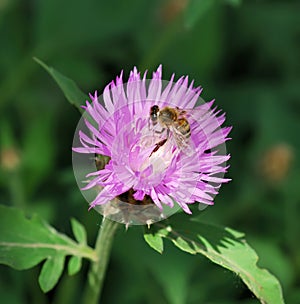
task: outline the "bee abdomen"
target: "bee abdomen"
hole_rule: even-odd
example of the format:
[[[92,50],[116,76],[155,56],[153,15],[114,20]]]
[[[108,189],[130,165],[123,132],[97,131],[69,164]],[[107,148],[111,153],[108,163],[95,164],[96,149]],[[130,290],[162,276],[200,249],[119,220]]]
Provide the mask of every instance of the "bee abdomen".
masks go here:
[[[191,133],[189,122],[185,118],[181,118],[177,120],[176,125],[176,129],[183,135],[187,137],[190,137]]]

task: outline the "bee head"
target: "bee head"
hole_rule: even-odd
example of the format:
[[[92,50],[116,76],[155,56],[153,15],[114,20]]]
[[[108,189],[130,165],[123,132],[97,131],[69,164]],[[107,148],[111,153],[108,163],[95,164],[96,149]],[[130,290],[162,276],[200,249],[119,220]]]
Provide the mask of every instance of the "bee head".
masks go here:
[[[158,116],[159,108],[157,105],[155,105],[151,107],[150,110],[150,117],[152,121],[156,121]]]

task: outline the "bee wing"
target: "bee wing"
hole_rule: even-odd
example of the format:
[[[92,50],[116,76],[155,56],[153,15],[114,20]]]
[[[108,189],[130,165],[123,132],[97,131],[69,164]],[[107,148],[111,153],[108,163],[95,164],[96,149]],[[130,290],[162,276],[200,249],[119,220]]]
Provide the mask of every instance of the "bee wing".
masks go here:
[[[185,109],[177,108],[179,118],[182,117],[186,117],[186,118],[190,117],[197,121],[204,117],[205,115],[209,110],[210,109],[206,109],[200,106],[195,108],[191,108]]]
[[[184,135],[178,130],[173,126],[172,127],[171,125],[170,130],[175,141],[177,147],[185,154],[189,156],[193,154],[194,152],[192,148],[191,142],[189,138]]]
[[[160,138],[165,137],[167,132],[167,129],[163,127],[158,123],[153,124],[153,123],[149,117],[148,122],[148,130],[153,132],[154,136]]]

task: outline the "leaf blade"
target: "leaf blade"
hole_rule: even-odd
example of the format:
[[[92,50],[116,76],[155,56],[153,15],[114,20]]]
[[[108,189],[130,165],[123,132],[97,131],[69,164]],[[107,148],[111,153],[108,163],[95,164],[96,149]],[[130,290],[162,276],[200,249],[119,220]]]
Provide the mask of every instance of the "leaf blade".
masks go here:
[[[85,228],[81,223],[74,218],[71,218],[71,224],[73,233],[75,238],[79,244],[86,245],[87,243],[87,236]]]
[[[244,237],[244,234],[229,228],[219,227],[196,220],[191,221],[187,216],[182,214],[173,217],[173,224],[159,223],[154,224],[151,228],[154,236],[157,234],[171,241],[175,246],[184,251],[194,254],[196,253],[201,254],[213,262],[237,274],[262,303],[284,303],[281,287],[279,281],[269,272],[265,269],[260,268],[257,264],[258,258],[256,253],[247,243]],[[168,234],[161,234],[160,230],[168,231]],[[169,229],[165,230],[168,224]]]
[[[40,286],[43,292],[45,293],[51,290],[57,283],[62,274],[64,268],[65,256],[63,255],[57,255],[48,258],[43,265],[38,279],[39,283]]]
[[[89,247],[82,244],[78,244],[69,237],[58,232],[52,227],[43,222],[39,217],[35,216],[31,218],[26,218],[24,214],[21,210],[0,205],[0,264],[4,264],[18,270],[22,270],[31,268],[45,260],[39,280],[43,291],[49,291],[57,282],[62,272],[63,262],[67,255],[75,256],[79,258],[85,257],[94,261],[96,257],[95,251]],[[77,264],[72,269],[73,273],[80,268],[77,260]],[[56,274],[52,274],[49,268],[52,265],[56,270]]]
[[[82,92],[73,80],[65,76],[56,70],[52,67],[50,67],[38,58],[34,57],[33,59],[49,73],[61,89],[63,92],[67,100],[74,106],[82,113],[83,113],[83,109],[80,107],[83,105],[84,101],[88,99],[87,95]]]
[[[82,264],[82,257],[72,256],[69,261],[68,266],[68,273],[70,276],[74,275],[80,271]]]
[[[154,235],[150,233],[146,233],[148,234],[144,234],[144,238],[148,245],[159,253],[161,254],[163,251],[163,240],[161,236],[159,235]]]

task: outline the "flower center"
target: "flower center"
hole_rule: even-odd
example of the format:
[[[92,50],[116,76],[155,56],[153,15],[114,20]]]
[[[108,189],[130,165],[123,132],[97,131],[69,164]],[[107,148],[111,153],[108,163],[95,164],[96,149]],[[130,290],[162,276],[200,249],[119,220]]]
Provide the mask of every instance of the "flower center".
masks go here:
[[[116,197],[120,200],[120,201],[134,205],[147,205],[154,204],[153,200],[152,199],[149,195],[145,195],[143,199],[141,200],[136,200],[133,195],[134,195],[135,191],[132,188],[127,191],[128,192],[123,193]]]
[[[153,132],[148,132],[148,134],[142,136],[140,140],[137,144],[140,148],[142,153],[144,154],[143,160],[140,166],[139,171],[143,171],[150,166],[152,167],[152,175],[163,173],[167,169],[171,162],[174,156],[173,150],[173,146],[171,142],[168,138],[164,138],[160,136],[156,136],[151,133]]]

